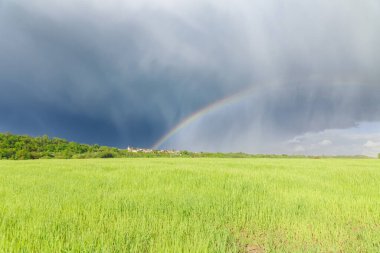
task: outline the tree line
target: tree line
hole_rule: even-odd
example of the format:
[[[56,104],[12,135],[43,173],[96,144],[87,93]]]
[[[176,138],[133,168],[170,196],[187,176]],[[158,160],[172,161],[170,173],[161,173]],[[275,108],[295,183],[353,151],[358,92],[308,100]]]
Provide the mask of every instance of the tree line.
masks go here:
[[[46,135],[36,137],[32,137],[27,135],[17,135],[9,133],[0,133],[0,159],[11,160],[47,159],[74,159],[97,158],[112,158],[135,157],[190,157],[195,155],[196,153],[185,151],[157,150],[141,149],[135,149],[129,150],[106,146],[101,146],[97,144],[92,145],[73,142],[60,138],[51,138]]]
[[[95,145],[80,144],[75,142],[70,142],[64,139],[58,138],[50,138],[46,135],[37,137],[33,137],[26,135],[16,135],[9,133],[0,133],[0,159],[21,160],[47,158],[57,158],[68,159],[82,156],[103,157],[112,156],[118,152],[117,148]]]

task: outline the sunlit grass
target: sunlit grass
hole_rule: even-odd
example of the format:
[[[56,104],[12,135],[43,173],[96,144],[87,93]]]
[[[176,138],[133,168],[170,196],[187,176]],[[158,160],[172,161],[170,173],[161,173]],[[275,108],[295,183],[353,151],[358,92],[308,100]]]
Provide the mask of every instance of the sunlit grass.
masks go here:
[[[0,161],[0,251],[5,252],[243,252],[247,251],[256,252],[380,252],[380,160],[326,159],[204,159],[159,158],[153,159],[66,160]]]

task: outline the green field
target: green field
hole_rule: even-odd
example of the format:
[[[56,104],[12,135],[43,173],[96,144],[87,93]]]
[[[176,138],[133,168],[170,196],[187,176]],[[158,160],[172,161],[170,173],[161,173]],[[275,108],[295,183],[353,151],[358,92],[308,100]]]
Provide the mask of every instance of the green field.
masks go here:
[[[7,252],[308,252],[380,252],[380,161],[373,159],[231,159],[140,158],[138,159],[0,161],[0,252]]]

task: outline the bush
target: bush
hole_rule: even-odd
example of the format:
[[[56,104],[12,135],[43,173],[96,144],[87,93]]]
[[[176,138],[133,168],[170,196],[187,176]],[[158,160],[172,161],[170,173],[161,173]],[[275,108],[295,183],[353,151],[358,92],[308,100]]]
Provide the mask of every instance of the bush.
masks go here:
[[[104,151],[106,152],[100,152],[99,157],[102,158],[113,158],[117,157],[117,154],[113,153],[115,152],[110,152]]]

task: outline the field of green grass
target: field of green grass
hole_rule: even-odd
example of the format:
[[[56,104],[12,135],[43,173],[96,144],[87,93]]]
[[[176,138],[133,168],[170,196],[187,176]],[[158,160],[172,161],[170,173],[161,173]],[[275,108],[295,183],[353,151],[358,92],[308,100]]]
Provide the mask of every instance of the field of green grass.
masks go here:
[[[141,158],[137,159],[0,161],[0,252],[244,252],[380,252],[380,160],[370,159],[230,159]]]

